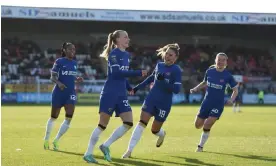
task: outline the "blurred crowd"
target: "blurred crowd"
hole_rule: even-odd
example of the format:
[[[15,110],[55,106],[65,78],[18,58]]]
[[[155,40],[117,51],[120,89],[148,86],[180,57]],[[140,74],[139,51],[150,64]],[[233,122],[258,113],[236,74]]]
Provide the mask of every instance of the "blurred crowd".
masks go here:
[[[183,71],[182,79],[185,85],[185,89],[187,90],[200,82],[203,78],[205,70],[211,65],[214,64],[215,55],[221,51],[225,52],[228,56],[228,70],[237,75],[256,76],[272,76],[273,68],[275,72],[275,65],[273,65],[273,58],[267,50],[250,49],[241,47],[231,46],[223,50],[219,46],[213,45],[189,45],[180,43],[180,56],[177,63],[179,64]],[[49,48],[46,50],[41,50],[38,44],[33,41],[22,41],[18,38],[14,38],[10,39],[2,39],[2,54],[1,59],[2,63],[1,70],[2,73],[1,78],[2,83],[31,83],[35,81],[37,75],[42,79],[49,79],[50,75],[50,71],[56,58],[61,57],[61,52],[60,48]],[[100,42],[96,43],[85,43],[72,41],[76,47],[76,61],[77,59],[80,74],[86,79],[92,80],[105,79],[106,75],[106,62],[98,57],[105,43]],[[131,55],[130,67],[133,69],[146,69],[152,71],[154,68],[157,62],[162,60],[156,56],[155,50],[161,46],[142,47],[138,45],[131,45],[128,49],[132,56]],[[134,78],[129,81],[134,84],[139,83],[144,78]]]

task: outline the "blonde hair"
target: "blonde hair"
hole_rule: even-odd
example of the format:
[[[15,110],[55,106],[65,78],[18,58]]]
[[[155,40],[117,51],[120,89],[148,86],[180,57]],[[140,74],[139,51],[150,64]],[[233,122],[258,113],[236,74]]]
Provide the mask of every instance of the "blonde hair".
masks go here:
[[[103,51],[100,55],[100,57],[102,57],[106,59],[107,60],[108,60],[108,56],[112,49],[115,47],[116,43],[116,39],[120,37],[120,32],[126,32],[123,30],[116,30],[112,33],[109,33],[107,40],[107,42],[105,46],[104,45],[104,49]]]
[[[172,49],[174,52],[175,50],[176,56],[179,56],[179,52],[180,48],[178,44],[176,43],[172,44],[168,44],[165,46],[156,50],[158,52],[157,55],[158,56],[162,56],[160,57],[164,58],[165,54],[168,49]]]
[[[227,60],[228,58],[228,57],[225,53],[221,52],[219,52],[218,54],[217,52],[216,58],[217,60],[217,57],[221,55],[222,56],[226,57]],[[212,65],[208,68],[214,68],[215,67],[216,68],[217,67],[216,63]],[[226,69],[226,66],[225,67]]]

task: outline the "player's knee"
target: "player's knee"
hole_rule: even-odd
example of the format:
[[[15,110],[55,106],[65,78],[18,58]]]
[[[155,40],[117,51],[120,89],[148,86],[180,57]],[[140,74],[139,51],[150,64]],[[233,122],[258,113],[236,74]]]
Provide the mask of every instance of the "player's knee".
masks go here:
[[[197,129],[201,129],[202,127],[203,126],[195,125],[196,130]]]
[[[58,117],[58,115],[51,115],[51,118],[56,120]]]
[[[152,134],[154,134],[154,135],[158,133],[160,130],[158,131],[155,130],[151,130]]]
[[[70,114],[66,113],[65,116],[67,118],[72,118],[73,116],[73,114]]]
[[[107,127],[100,124],[98,124],[98,126],[101,130],[105,130],[106,128]]]
[[[133,126],[133,122],[123,122],[124,125],[129,129]]]
[[[146,127],[148,123],[142,120],[139,121],[139,122]]]
[[[210,129],[204,128],[203,127],[203,131],[206,132],[210,132]]]
[[[198,123],[195,123],[195,128],[197,129],[201,129],[203,125]]]

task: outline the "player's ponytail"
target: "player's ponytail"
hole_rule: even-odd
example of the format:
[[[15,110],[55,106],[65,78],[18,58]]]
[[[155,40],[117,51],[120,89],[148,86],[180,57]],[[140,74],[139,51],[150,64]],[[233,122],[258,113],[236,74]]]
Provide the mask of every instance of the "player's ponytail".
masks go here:
[[[179,56],[179,52],[180,48],[178,44],[176,43],[172,44],[168,44],[165,46],[156,50],[158,52],[157,55],[158,56],[162,56],[160,57],[164,58],[165,54],[168,49],[171,49],[175,52],[176,56]]]
[[[107,43],[104,47],[104,49],[102,53],[101,52],[100,57],[102,57],[106,59],[107,61],[108,57],[108,56],[114,44],[113,41],[113,33],[110,33],[108,36]]]
[[[115,32],[109,34],[108,36],[107,43],[104,47],[104,49],[102,53],[101,52],[100,57],[102,57],[106,59],[107,61],[108,57],[108,56],[111,51],[115,46],[117,43],[116,44],[116,39],[120,37],[120,32],[126,32],[123,30],[118,30],[114,31]]]

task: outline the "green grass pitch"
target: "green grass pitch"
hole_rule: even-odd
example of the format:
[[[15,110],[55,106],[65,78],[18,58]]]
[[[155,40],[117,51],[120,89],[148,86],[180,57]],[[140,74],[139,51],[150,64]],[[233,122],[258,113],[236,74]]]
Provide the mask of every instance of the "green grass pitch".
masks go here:
[[[152,120],[149,124],[140,141],[134,150],[132,159],[120,159],[127,147],[133,128],[124,136],[111,146],[111,154],[114,162],[109,163],[104,160],[98,146],[105,141],[115,128],[122,124],[119,118],[112,118],[106,130],[101,136],[94,153],[95,156],[101,165],[113,165],[117,166],[126,165],[154,166],[161,165],[176,165],[199,166],[203,165],[208,166],[223,166],[227,165],[232,166],[276,166],[276,110],[275,106],[268,107],[250,106],[242,107],[242,113],[233,113],[231,107],[226,108],[221,118],[215,125],[212,130],[208,141],[204,148],[205,152],[201,153],[194,153],[202,131],[195,129],[193,123],[199,106],[174,106],[169,117],[164,125],[167,135],[163,146],[159,148],[155,148],[156,138],[150,131]],[[63,166],[75,166],[90,165],[83,161],[82,156],[86,149],[91,132],[98,125],[98,110],[96,106],[77,106],[73,120],[70,128],[60,141],[60,152],[49,150],[45,151],[43,148],[43,140],[46,122],[50,114],[50,107],[42,106],[2,106],[2,166],[54,166],[58,165]],[[60,125],[64,118],[64,111],[62,111],[59,118],[56,122],[51,137],[51,142],[56,134]],[[140,107],[133,105],[134,117],[134,124],[138,123],[140,112]]]

